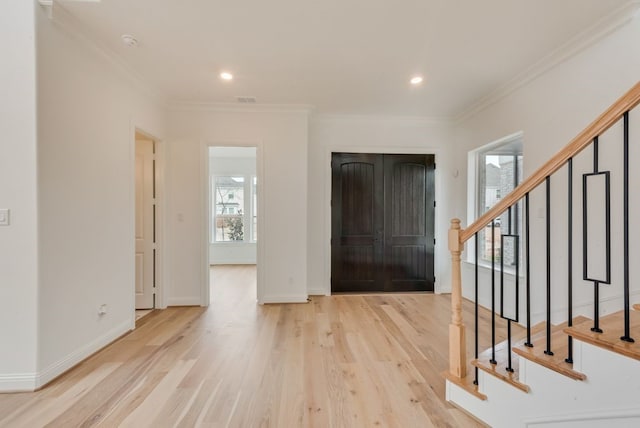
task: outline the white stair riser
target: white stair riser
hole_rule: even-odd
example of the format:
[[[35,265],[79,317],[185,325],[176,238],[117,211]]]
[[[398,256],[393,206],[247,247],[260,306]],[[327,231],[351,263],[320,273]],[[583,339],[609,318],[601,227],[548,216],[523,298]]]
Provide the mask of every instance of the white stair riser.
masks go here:
[[[640,417],[640,362],[592,345],[574,340],[574,369],[587,375],[587,381],[576,381],[524,358],[520,358],[520,380],[531,387],[531,392],[527,394],[499,379],[481,371],[479,375],[480,391],[488,397],[484,402],[455,385],[448,383],[447,388],[448,399],[473,414],[493,427],[545,427],[602,426],[605,422],[608,428],[623,426],[640,426],[635,420]],[[590,420],[583,415],[593,415]],[[639,415],[632,414],[635,409]]]

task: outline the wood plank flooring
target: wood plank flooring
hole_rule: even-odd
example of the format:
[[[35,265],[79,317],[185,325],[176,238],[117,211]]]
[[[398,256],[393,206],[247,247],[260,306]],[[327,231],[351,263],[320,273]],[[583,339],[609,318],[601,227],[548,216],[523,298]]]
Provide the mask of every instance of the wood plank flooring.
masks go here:
[[[482,425],[444,400],[445,384],[441,374],[448,366],[448,332],[450,296],[429,294],[355,295],[313,297],[309,304],[261,305],[255,304],[255,267],[228,266],[212,269],[212,300],[210,308],[184,307],[155,311],[141,319],[136,330],[98,353],[38,392],[0,395],[0,427],[7,427],[295,427],[473,427]],[[467,322],[472,320],[472,306],[466,302],[464,308]],[[482,329],[486,329],[487,317],[482,317]]]

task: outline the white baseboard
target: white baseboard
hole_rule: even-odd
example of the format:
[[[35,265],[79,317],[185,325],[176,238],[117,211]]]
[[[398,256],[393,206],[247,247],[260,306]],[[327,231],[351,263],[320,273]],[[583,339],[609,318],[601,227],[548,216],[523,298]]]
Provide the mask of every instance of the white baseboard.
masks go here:
[[[60,360],[50,365],[45,369],[35,373],[4,374],[0,374],[0,393],[34,391],[50,382],[85,359],[109,344],[124,334],[133,329],[132,320],[126,320],[96,339],[76,350]]]
[[[285,303],[308,303],[308,297],[305,293],[305,295],[269,295],[264,297],[260,303],[262,304]]]
[[[331,295],[324,289],[322,288],[318,288],[316,289],[308,289],[307,291],[308,295],[313,296],[311,295],[318,296]]]
[[[37,388],[36,383],[37,373],[18,373],[16,374],[0,374],[0,393],[6,393],[19,392],[32,391]]]
[[[199,296],[197,297],[171,297],[166,300],[167,306],[202,306],[202,300]]]
[[[232,258],[228,259],[222,258],[217,258],[210,261],[210,266],[221,265],[256,265],[256,259],[244,259]]]
[[[85,359],[106,346],[124,334],[132,330],[135,326],[131,324],[131,320],[127,320],[107,332],[94,340],[78,349],[59,361],[52,364],[48,367],[38,373],[36,377],[36,389],[50,382]]]
[[[525,427],[548,426],[568,425],[574,423],[569,426],[594,427],[599,427],[614,424],[614,426],[637,426],[640,421],[640,409],[636,408],[630,409],[620,409],[590,412],[583,412],[575,414],[550,416],[526,420],[524,421]],[[619,421],[621,424],[614,423]]]

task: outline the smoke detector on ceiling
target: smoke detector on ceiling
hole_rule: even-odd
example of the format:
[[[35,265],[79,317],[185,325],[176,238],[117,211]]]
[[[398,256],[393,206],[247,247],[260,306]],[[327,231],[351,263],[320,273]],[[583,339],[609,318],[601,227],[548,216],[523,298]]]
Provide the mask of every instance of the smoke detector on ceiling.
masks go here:
[[[255,103],[257,102],[256,97],[252,96],[237,96],[236,99],[238,103],[246,103],[248,104]]]
[[[127,34],[125,34],[121,36],[121,38],[124,44],[129,47],[137,47],[138,43],[138,41],[134,36]]]

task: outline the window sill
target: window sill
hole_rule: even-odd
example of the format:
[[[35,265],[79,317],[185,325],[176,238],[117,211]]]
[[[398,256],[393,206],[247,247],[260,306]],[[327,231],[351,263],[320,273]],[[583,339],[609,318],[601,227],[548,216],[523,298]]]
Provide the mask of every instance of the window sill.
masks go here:
[[[254,245],[258,242],[256,241],[218,241],[214,242],[210,242],[210,245],[217,246],[237,246]]]
[[[480,270],[491,271],[491,263],[479,262],[478,265]],[[504,273],[508,275],[515,276],[516,272],[515,273],[515,268],[508,268],[510,267],[504,269]],[[463,260],[462,263],[471,267],[475,266],[475,262],[467,260]],[[495,268],[495,272],[500,272],[500,265],[496,263]],[[525,278],[521,267],[520,272],[520,278]]]

